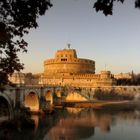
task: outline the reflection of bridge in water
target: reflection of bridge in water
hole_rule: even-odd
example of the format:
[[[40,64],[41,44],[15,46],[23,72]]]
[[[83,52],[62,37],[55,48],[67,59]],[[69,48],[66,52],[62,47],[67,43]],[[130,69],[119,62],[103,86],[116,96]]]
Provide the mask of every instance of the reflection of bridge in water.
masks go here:
[[[116,125],[121,125],[124,123],[129,122],[130,124],[136,122],[140,121],[140,114],[134,111],[107,111],[87,109],[83,109],[81,112],[77,111],[77,113],[67,112],[68,111],[62,112],[60,118],[58,115],[59,120],[56,123],[46,134],[43,140],[46,140],[47,138],[50,140],[71,140],[88,139],[92,139],[98,135],[99,133],[101,137],[101,135],[107,133],[111,133]],[[72,109],[76,110],[75,108]]]
[[[63,110],[58,110],[57,109],[56,114],[52,115],[41,116],[35,115],[31,117],[35,120],[35,122],[36,126],[34,130],[35,131],[28,130],[23,133],[19,132],[17,132],[9,131],[9,135],[11,135],[11,140],[12,139],[16,138],[21,140],[30,139],[35,140],[39,139],[46,140],[60,140],[69,139],[74,140],[85,139],[89,139],[95,137],[99,134],[101,135],[106,133],[110,134],[116,126],[120,124],[121,125],[129,122],[133,124],[136,122],[140,121],[140,115],[139,111],[116,111],[96,110],[96,111],[92,109],[82,109],[82,110],[74,108],[67,108]],[[15,133],[14,135],[11,133]],[[13,136],[15,136],[14,138],[12,137]],[[116,128],[115,131],[117,131]]]

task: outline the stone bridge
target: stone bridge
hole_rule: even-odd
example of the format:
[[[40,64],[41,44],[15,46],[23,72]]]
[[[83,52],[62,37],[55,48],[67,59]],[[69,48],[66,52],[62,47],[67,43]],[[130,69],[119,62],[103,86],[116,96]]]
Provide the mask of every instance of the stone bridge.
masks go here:
[[[65,101],[88,101],[89,99],[89,95],[88,90],[78,88],[74,88],[57,86],[40,86],[36,85],[38,86],[21,86],[13,87],[7,86],[4,91],[0,91],[0,108],[9,108],[10,112],[15,109],[15,108],[25,106],[25,107],[29,107],[32,110],[30,111],[35,111],[35,112],[46,107],[46,106],[50,106],[56,103],[56,102]],[[12,116],[11,113],[10,114],[10,116]],[[5,112],[4,110],[3,112]]]
[[[46,85],[48,86],[41,86],[37,85],[35,86],[31,85],[29,86],[19,86],[13,87],[7,86],[5,90],[1,91],[0,92],[0,117],[2,116],[1,114],[5,114],[9,113],[9,116],[12,117],[13,115],[12,113],[15,109],[23,106],[28,107],[32,110],[30,111],[39,111],[46,108],[48,106],[50,106],[56,103],[66,101],[91,101],[94,99],[94,95],[97,90],[108,91],[118,92],[120,94],[130,94],[134,96],[139,95],[140,93],[140,86],[118,86],[112,87],[114,86],[108,87],[102,87],[88,88],[72,87],[64,86],[66,87],[60,86],[52,86]],[[4,108],[8,108],[8,111],[4,109]],[[2,119],[1,117],[0,120]]]

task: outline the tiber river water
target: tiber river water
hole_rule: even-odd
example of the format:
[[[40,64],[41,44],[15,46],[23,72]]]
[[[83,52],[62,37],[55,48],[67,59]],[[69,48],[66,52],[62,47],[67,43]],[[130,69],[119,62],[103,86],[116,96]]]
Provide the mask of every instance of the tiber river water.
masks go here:
[[[19,131],[18,133],[12,132],[7,133],[7,139],[10,140],[140,140],[140,111],[134,110],[136,111],[110,111],[100,110],[86,109],[66,108],[68,109],[60,110],[56,110],[55,114],[52,115],[40,116],[35,115],[31,118],[35,120],[36,126],[33,130],[29,130],[27,129],[22,132]]]

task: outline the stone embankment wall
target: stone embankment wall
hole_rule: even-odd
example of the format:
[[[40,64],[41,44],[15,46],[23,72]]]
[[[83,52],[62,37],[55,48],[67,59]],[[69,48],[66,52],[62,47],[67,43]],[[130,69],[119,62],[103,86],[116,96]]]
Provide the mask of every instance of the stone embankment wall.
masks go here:
[[[125,94],[134,95],[135,97],[136,94],[140,94],[140,86],[113,86],[109,87],[103,87],[99,89],[105,90],[109,90],[110,91],[111,90],[117,92],[119,94]]]
[[[109,87],[102,87],[94,88],[90,91],[92,91],[91,94],[92,96],[93,94],[93,98],[97,98],[95,97],[102,99],[106,99],[110,100],[115,99],[113,100],[118,99],[120,100],[121,98],[122,100],[125,99],[136,99],[140,98],[140,86],[111,86]]]
[[[102,87],[86,88],[82,88],[76,87],[78,88],[67,87],[63,88],[65,89],[64,94],[65,92],[65,100],[68,101],[92,101],[96,99],[101,100],[127,100],[140,99],[140,86],[106,86]]]

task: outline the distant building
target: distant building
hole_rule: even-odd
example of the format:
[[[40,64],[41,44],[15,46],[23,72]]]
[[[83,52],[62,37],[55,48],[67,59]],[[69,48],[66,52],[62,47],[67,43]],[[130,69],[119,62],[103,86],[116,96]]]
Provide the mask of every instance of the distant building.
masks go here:
[[[29,85],[38,85],[40,76],[41,76],[41,74],[37,74],[27,73],[16,72],[14,73],[10,76],[9,77],[10,82],[14,83],[12,84],[16,84],[19,85],[17,84],[24,85],[22,84]]]
[[[114,78],[117,79],[132,79],[132,74],[130,73],[120,73],[118,74],[114,74]]]
[[[46,60],[44,62],[44,72],[41,77],[39,81],[39,84],[43,84],[58,85],[66,86],[85,87],[94,87],[107,86],[111,86],[115,84],[115,83],[114,79],[113,79],[110,71],[101,71],[101,73],[99,74],[95,74],[95,62],[94,60],[79,58],[77,56],[76,50],[69,47],[67,49],[59,50],[55,53],[55,58]]]
[[[40,74],[35,74],[29,73],[25,73],[25,84],[28,85],[38,85],[40,76],[42,75]]]
[[[9,81],[13,83],[14,84],[25,84],[25,74],[24,74],[20,72],[16,72],[14,73],[10,76],[9,77]]]

